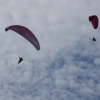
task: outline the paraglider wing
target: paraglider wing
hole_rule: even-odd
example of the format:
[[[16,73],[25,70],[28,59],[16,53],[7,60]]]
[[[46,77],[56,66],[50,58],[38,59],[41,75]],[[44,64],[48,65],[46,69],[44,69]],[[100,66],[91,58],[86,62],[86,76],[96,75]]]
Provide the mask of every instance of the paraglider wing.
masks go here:
[[[95,15],[91,15],[93,16],[89,16],[89,20],[92,24],[95,30],[96,29],[98,28],[99,21],[97,16]]]
[[[16,32],[26,39],[38,50],[40,50],[40,45],[37,39],[33,33],[27,28],[23,26],[17,25],[13,25],[8,27],[5,29],[5,31],[12,30]]]

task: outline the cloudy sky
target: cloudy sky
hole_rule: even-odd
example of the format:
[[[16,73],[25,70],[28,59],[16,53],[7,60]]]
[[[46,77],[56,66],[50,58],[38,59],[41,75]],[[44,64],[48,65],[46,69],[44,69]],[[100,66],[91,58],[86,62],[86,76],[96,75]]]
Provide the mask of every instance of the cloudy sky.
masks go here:
[[[98,29],[94,30],[91,24],[88,20],[88,17],[92,15],[97,15],[100,19],[100,0],[0,0],[0,59],[0,100],[100,100],[100,26]],[[22,37],[16,33],[12,31],[5,32],[5,28],[11,25],[21,25],[29,28],[36,36],[40,43],[41,50],[37,51],[29,42]],[[19,56],[25,59],[19,65],[18,62]],[[91,41],[94,36],[97,41],[95,42]]]

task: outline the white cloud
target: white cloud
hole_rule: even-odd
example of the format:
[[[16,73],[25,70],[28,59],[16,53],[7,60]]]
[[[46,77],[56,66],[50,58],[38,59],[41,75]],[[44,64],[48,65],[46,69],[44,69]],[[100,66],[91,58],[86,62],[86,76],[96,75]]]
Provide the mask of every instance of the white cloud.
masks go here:
[[[93,1],[95,0],[86,0],[82,1],[78,0],[74,1],[66,0],[58,0],[60,1],[54,0],[23,0],[19,1],[13,0],[1,0],[0,3],[0,48],[1,46],[0,53],[0,59],[1,57],[0,64],[0,99],[5,100],[7,99],[12,100],[34,100],[32,99],[39,100],[99,100],[100,89],[100,69],[99,71],[100,59],[99,57],[100,53],[100,36],[99,31],[100,33],[100,28],[94,30],[91,24],[88,20],[88,16],[96,14],[100,18],[99,10],[100,0]],[[12,31],[5,32],[5,28],[9,26],[15,24],[22,25],[29,28],[36,36],[40,43],[41,50],[37,51],[29,42],[22,37],[16,33]],[[19,56],[22,56],[24,60],[19,65],[18,62]],[[98,40],[95,42],[93,42],[92,39],[94,37]]]

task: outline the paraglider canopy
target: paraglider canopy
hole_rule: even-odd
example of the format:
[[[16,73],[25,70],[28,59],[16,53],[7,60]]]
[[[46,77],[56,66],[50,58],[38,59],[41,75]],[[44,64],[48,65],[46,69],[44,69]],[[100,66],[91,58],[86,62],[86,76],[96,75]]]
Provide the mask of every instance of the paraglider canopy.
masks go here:
[[[14,25],[10,26],[6,28],[5,27],[5,31],[12,30],[16,32],[26,39],[38,50],[40,50],[40,45],[37,39],[33,33],[27,28],[23,26],[19,25]]]
[[[95,15],[91,15],[93,16],[89,16],[89,20],[92,24],[94,29],[97,29],[98,27],[99,21],[97,16]]]

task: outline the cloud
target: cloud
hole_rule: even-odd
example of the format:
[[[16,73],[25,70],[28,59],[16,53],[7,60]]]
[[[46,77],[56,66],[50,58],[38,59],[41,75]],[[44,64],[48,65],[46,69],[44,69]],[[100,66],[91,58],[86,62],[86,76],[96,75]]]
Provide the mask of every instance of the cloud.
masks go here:
[[[58,0],[60,1],[54,0],[25,0],[18,1],[12,0],[7,1],[0,0],[0,23],[1,21],[0,28],[0,58],[1,58],[0,63],[0,99],[5,100],[7,99],[12,100],[70,100],[99,100],[100,88],[99,90],[100,84],[99,78],[100,74],[99,68],[100,64],[99,62],[100,58],[100,45],[99,47],[100,39],[99,41],[100,36],[99,31],[100,29],[94,30],[91,24],[88,20],[88,17],[95,14],[100,18],[99,10],[99,6],[100,2],[99,1],[89,0],[80,1],[80,0],[73,1],[67,0]],[[40,43],[41,50],[37,51],[29,42],[22,37],[16,33],[12,31],[5,32],[5,28],[11,25],[22,25],[29,28],[35,35],[38,39]],[[18,65],[19,56],[25,60]],[[94,37],[98,40],[95,42],[93,42],[92,39]]]

